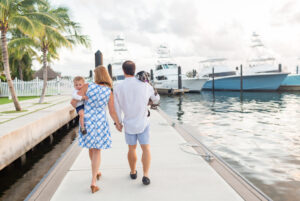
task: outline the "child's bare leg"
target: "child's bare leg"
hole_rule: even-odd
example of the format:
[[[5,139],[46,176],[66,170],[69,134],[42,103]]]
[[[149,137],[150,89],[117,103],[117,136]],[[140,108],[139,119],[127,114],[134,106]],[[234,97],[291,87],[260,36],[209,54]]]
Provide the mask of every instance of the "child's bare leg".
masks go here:
[[[79,122],[82,129],[85,129],[84,122],[84,111],[82,108],[81,111],[80,109],[78,113],[79,115]]]

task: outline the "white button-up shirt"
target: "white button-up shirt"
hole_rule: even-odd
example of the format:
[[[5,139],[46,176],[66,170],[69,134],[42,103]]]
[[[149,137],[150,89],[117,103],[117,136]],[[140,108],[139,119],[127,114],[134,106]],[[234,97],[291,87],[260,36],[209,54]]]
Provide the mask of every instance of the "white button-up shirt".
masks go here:
[[[148,83],[140,81],[134,77],[129,77],[115,86],[113,90],[114,94],[114,103],[115,107],[119,120],[124,123],[125,132],[128,134],[137,134],[142,133],[149,124],[147,116],[148,114],[148,102],[150,98],[154,103],[158,103],[160,97],[158,94],[155,96],[153,87]],[[122,113],[125,115],[122,121]]]

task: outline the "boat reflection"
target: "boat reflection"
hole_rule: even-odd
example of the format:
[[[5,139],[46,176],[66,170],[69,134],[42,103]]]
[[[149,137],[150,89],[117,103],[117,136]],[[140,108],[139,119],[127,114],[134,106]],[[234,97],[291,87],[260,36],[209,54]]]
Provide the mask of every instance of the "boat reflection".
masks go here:
[[[215,93],[206,91],[199,94],[185,94],[181,96],[175,96],[171,97],[165,96],[161,96],[161,108],[170,116],[189,128],[194,127],[197,134],[197,139],[201,140],[208,147],[232,166],[236,170],[248,179],[275,201],[286,200],[298,200],[300,189],[300,173],[299,169],[300,159],[300,126],[299,122],[300,116],[299,104],[300,100],[300,93],[290,93],[270,92],[266,93],[248,92],[228,92],[216,91]],[[277,188],[279,183],[282,188]]]

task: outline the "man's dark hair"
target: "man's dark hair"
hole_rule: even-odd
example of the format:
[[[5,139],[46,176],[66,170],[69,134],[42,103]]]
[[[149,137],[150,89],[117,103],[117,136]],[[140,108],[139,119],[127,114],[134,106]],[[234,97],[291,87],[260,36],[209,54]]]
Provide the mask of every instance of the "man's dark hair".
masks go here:
[[[122,68],[125,74],[130,75],[134,75],[135,73],[135,68],[136,70],[135,63],[133,62],[128,60],[126,61],[122,64]]]

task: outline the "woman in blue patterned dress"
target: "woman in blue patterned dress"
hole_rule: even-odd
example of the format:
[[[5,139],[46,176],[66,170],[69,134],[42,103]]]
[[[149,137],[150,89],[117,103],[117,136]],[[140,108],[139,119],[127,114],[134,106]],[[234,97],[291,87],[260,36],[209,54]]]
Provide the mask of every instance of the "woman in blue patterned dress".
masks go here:
[[[85,101],[84,110],[84,121],[87,134],[83,135],[79,128],[79,146],[89,149],[89,154],[91,162],[92,170],[92,176],[91,189],[93,193],[99,190],[99,188],[96,184],[96,181],[100,178],[101,174],[99,171],[101,156],[101,149],[106,149],[111,148],[111,136],[109,126],[106,115],[106,106],[108,105],[109,112],[111,117],[115,123],[116,127],[120,132],[122,130],[122,126],[119,122],[117,115],[114,108],[114,99],[113,94],[111,91],[112,85],[112,81],[105,67],[101,66],[94,69],[95,77],[94,83],[86,84],[82,88],[78,93],[79,95],[88,97],[88,101]]]

